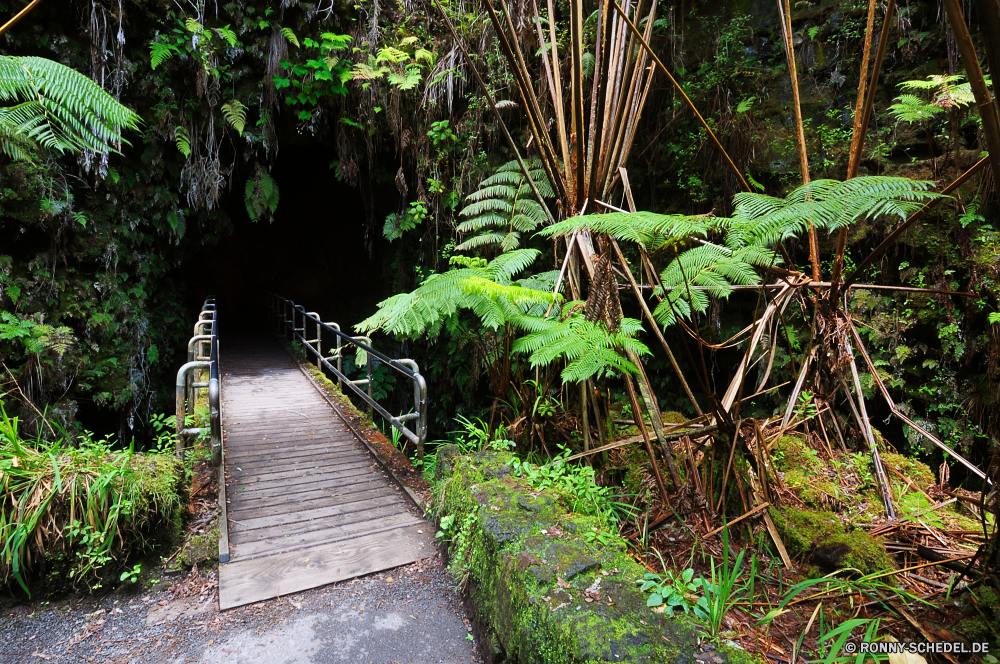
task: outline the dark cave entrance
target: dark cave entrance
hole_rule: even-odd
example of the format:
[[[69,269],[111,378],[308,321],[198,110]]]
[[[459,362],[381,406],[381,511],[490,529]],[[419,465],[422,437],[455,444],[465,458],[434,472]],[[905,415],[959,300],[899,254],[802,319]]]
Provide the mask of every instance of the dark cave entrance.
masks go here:
[[[369,229],[362,191],[338,180],[330,163],[335,160],[335,150],[317,143],[283,144],[271,173],[280,186],[280,201],[272,221],[252,222],[243,206],[242,190],[233,192],[229,199],[232,231],[196,258],[187,278],[187,296],[190,307],[197,307],[207,293],[216,295],[220,313],[220,335],[253,334],[263,326],[267,291],[281,295],[321,314],[323,320],[337,322],[346,330],[375,311],[375,305],[390,294],[390,250],[381,233],[381,220],[397,208],[399,195],[391,181],[377,185],[372,197],[374,221]]]

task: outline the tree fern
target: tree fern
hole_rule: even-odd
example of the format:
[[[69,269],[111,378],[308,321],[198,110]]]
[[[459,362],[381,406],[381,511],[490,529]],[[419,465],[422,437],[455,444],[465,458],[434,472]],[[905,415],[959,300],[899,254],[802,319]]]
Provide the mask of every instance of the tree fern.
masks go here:
[[[88,77],[68,67],[43,58],[0,56],[0,102],[13,102],[14,105],[3,108],[1,117],[4,150],[11,156],[24,156],[32,144],[59,151],[75,152],[85,149],[101,152],[113,151],[124,141],[121,130],[138,128],[140,117],[115,100]]]
[[[624,318],[616,331],[611,332],[603,322],[589,322],[579,311],[580,302],[569,302],[563,308],[574,311],[565,319],[534,316],[521,316],[513,320],[514,325],[531,333],[513,342],[512,350],[517,353],[528,354],[532,366],[547,366],[559,361],[568,362],[561,374],[562,381],[578,382],[592,378],[600,378],[617,373],[637,373],[637,368],[623,356],[630,350],[639,355],[646,355],[650,352],[645,345],[633,338],[642,328],[641,321]]]
[[[501,255],[484,265],[466,257],[453,257],[452,264],[461,266],[443,273],[432,275],[412,292],[399,294],[379,303],[377,312],[355,327],[361,334],[379,330],[402,337],[435,336],[445,320],[461,309],[471,310],[478,315],[486,328],[496,329],[512,318],[527,314],[539,305],[546,306],[556,298],[547,290],[542,290],[537,282],[514,282],[513,277],[528,267],[540,255],[536,250],[520,249]]]
[[[678,316],[687,319],[708,309],[709,297],[727,298],[737,285],[755,285],[761,283],[757,269],[782,263],[772,249],[775,244],[804,233],[809,222],[821,229],[832,231],[855,222],[889,216],[904,219],[929,200],[940,196],[929,190],[933,183],[893,177],[873,176],[855,178],[845,181],[817,180],[797,188],[782,199],[757,193],[741,193],[734,196],[735,210],[732,218],[694,217],[655,214],[646,212],[577,216],[547,227],[538,234],[545,236],[565,235],[581,229],[607,234],[619,240],[634,242],[650,253],[668,244],[697,239],[698,245],[679,253],[661,274],[663,300],[654,312],[656,319],[665,326],[675,323]]]
[[[242,136],[245,127],[246,117],[246,108],[237,98],[225,103],[221,106],[221,110],[225,118],[238,132]]]
[[[574,231],[585,229],[598,234],[607,234],[618,240],[636,243],[648,252],[652,253],[669,241],[693,237],[705,238],[717,219],[706,216],[662,215],[649,212],[621,213],[614,212],[606,214],[575,216],[541,230],[539,234],[547,237],[567,235]]]
[[[481,183],[479,189],[466,198],[467,206],[459,213],[467,219],[457,226],[459,233],[473,235],[457,246],[455,250],[464,251],[475,249],[498,249],[504,253],[520,247],[522,235],[533,231],[546,222],[546,215],[540,203],[532,198],[531,187],[515,160],[499,167],[495,173]],[[529,172],[542,197],[550,197],[554,195],[540,162],[536,158],[529,166]]]

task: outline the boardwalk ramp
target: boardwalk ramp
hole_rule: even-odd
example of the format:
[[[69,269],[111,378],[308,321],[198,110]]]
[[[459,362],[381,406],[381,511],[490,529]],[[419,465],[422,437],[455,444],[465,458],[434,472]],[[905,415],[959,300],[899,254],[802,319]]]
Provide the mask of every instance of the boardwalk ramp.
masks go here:
[[[430,527],[403,490],[346,424],[338,411],[276,341],[235,341],[227,344],[221,361],[226,511],[230,561],[219,565],[220,609],[231,608],[414,562],[436,552]]]

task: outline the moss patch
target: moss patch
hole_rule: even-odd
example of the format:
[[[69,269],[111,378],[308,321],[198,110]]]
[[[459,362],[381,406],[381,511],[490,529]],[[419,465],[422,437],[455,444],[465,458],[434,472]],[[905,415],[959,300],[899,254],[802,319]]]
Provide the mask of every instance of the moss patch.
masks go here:
[[[219,539],[218,516],[211,521],[211,522],[201,533],[190,536],[184,543],[180,551],[175,558],[171,567],[176,569],[187,568],[197,565],[201,568],[217,564],[219,559]]]
[[[625,541],[608,533],[603,544],[587,539],[599,527],[598,520],[569,513],[559,495],[538,490],[511,476],[510,453],[488,452],[461,457],[452,445],[439,450],[435,509],[438,517],[450,517],[447,536],[452,574],[466,583],[487,660],[496,659],[511,662],[684,662],[699,651],[700,632],[693,625],[651,611],[635,582],[647,571],[629,558]],[[722,646],[717,652],[730,664],[751,660],[745,652]]]
[[[896,568],[880,541],[860,529],[853,529],[843,523],[837,515],[831,512],[822,512],[805,509],[787,508],[781,510],[773,507],[768,510],[790,555],[803,557],[806,563],[816,566],[814,572],[826,573],[835,569],[854,568],[866,575]]]

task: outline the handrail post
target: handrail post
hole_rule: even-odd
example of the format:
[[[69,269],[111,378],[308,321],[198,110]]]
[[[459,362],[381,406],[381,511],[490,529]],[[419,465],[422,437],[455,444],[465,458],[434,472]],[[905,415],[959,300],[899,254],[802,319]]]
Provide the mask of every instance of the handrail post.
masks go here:
[[[196,369],[210,368],[211,361],[194,361],[184,364],[178,371],[175,386],[175,407],[176,427],[178,436],[176,450],[178,458],[183,458],[184,442],[184,437],[187,432],[184,427],[187,396],[187,378],[189,373]]]

